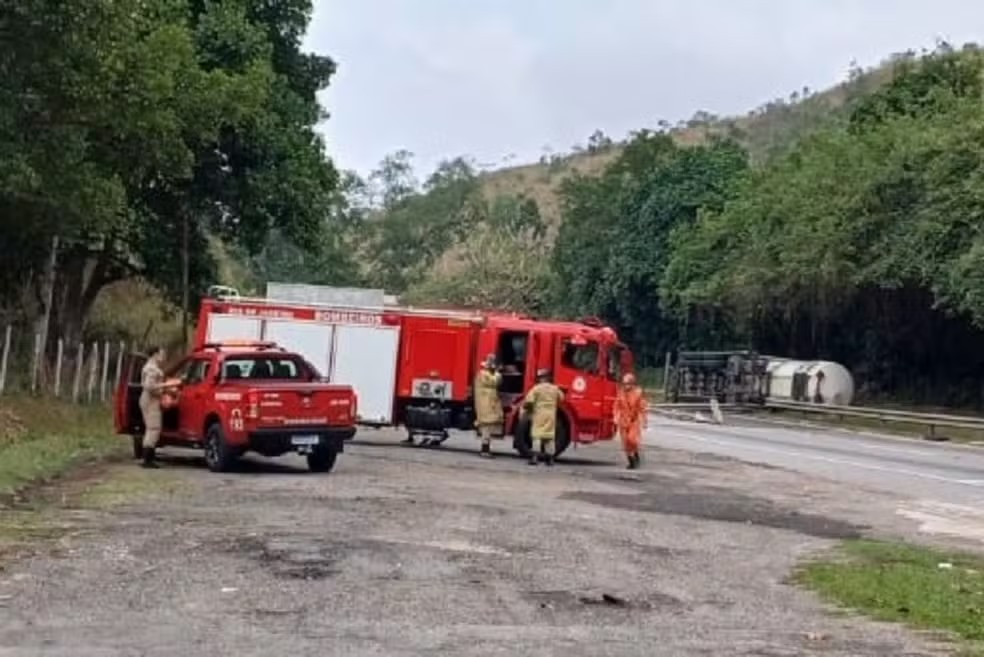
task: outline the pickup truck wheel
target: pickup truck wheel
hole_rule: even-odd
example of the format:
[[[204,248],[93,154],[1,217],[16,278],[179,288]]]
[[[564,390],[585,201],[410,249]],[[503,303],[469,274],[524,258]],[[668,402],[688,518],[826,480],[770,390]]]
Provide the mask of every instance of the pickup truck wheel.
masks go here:
[[[208,427],[205,440],[204,450],[206,465],[213,472],[226,472],[231,468],[236,459],[236,454],[228,445],[224,437],[224,433],[220,424],[214,423]]]
[[[138,460],[143,459],[143,437],[139,435],[134,435],[131,437],[132,443],[133,457]]]
[[[317,473],[326,473],[331,471],[337,459],[338,452],[332,449],[326,448],[318,448],[307,455],[307,460],[310,471]]]

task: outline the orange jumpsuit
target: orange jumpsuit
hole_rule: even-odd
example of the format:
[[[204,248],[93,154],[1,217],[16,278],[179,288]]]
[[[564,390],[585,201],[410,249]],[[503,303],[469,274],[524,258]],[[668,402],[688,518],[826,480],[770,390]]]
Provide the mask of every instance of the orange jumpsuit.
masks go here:
[[[647,404],[641,388],[635,386],[628,389],[620,389],[615,401],[614,410],[616,425],[622,441],[623,450],[629,455],[638,453],[641,442],[642,427],[646,424]]]

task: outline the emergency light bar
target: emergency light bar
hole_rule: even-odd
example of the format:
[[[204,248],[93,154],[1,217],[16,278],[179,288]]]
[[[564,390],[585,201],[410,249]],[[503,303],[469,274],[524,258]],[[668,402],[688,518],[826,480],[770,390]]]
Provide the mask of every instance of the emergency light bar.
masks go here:
[[[260,350],[277,349],[283,351],[275,342],[267,341],[245,340],[227,340],[218,342],[208,342],[203,345],[202,349],[214,349],[220,351],[224,348],[248,347]]]

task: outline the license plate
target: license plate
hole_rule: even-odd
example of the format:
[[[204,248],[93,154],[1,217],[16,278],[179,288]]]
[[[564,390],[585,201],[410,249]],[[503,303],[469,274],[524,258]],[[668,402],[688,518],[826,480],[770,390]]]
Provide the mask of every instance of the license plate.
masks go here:
[[[311,446],[319,444],[319,435],[306,435],[304,436],[295,436],[291,438],[292,445],[299,446]]]

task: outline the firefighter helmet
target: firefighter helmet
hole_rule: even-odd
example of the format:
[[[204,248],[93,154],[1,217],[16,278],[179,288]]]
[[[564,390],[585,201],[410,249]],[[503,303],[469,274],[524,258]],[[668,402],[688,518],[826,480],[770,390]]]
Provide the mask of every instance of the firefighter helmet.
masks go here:
[[[552,378],[552,373],[550,369],[543,368],[538,370],[536,374],[537,381],[550,381]]]

